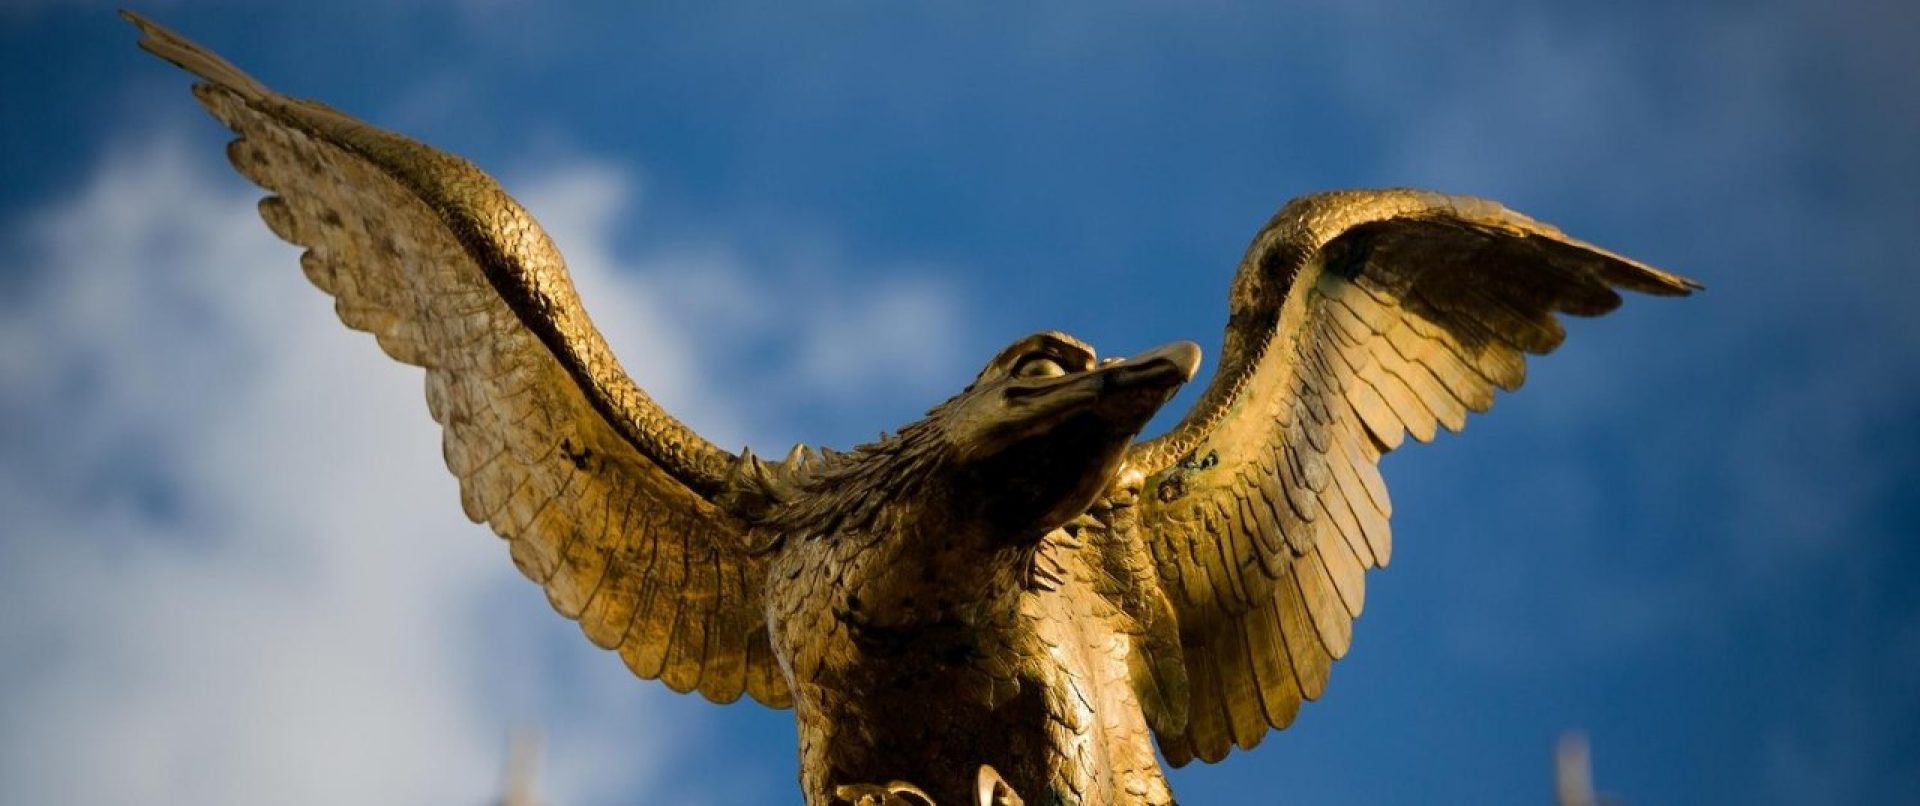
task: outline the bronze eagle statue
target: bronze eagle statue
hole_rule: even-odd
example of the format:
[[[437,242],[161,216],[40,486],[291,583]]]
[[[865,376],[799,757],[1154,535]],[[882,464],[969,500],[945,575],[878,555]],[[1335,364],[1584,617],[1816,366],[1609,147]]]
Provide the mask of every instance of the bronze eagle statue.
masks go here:
[[[1599,316],[1621,304],[1618,290],[1683,296],[1698,284],[1587,244],[1489,201],[1410,190],[1336,191],[1291,200],[1257,234],[1236,272],[1218,370],[1196,404],[1166,435],[1135,441],[1149,420],[1195,374],[1201,351],[1186,341],[1116,360],[1061,332],[1035,333],[1002,349],[961,392],[894,434],[844,452],[800,446],[779,462],[717,448],[662,409],[627,376],[583,310],[559,253],[530,215],[473,164],[316,103],[278,95],[208,50],[130,12],[144,48],[197,75],[197,99],[237,135],[227,152],[238,171],[270,192],[259,212],[275,234],[306,249],[300,264],[349,327],[372,333],[388,356],[426,369],[426,397],[467,515],[508,540],[512,560],[595,645],[616,651],[634,674],[723,704],[749,698],[796,714],[802,787],[807,803],[1172,803],[1155,748],[1175,767],[1253,747],[1323,692],[1332,664],[1348,651],[1368,571],[1390,561],[1389,497],[1377,463],[1410,436],[1425,442],[1522,384],[1526,355],[1551,352],[1565,336],[1556,314]]]

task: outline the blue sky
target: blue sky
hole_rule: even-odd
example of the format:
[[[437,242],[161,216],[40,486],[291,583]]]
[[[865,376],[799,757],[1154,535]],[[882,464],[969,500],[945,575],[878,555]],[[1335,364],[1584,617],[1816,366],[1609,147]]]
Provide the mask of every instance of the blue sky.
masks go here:
[[[233,3],[155,3],[140,8],[268,81],[465,155],[504,179],[566,251],[590,307],[639,381],[716,441],[778,452],[796,439],[844,447],[907,421],[960,386],[998,346],[1036,328],[1064,328],[1115,354],[1183,337],[1216,347],[1232,265],[1258,224],[1291,195],[1339,186],[1412,185],[1492,197],[1603,245],[1703,280],[1710,290],[1686,301],[1636,299],[1614,317],[1572,324],[1570,341],[1465,433],[1388,458],[1399,542],[1324,698],[1255,751],[1174,774],[1186,803],[1546,803],[1556,735],[1589,731],[1600,788],[1632,804],[1920,802],[1920,600],[1907,581],[1920,563],[1920,325],[1908,309],[1920,288],[1905,248],[1920,217],[1920,11],[1896,1],[1577,5],[1471,2],[1444,9],[1357,3],[701,4],[552,8],[507,0],[269,8]],[[496,790],[510,729],[535,724],[547,738],[543,788],[559,806],[634,802],[751,803],[796,801],[790,716],[744,704],[718,708],[631,678],[514,575],[501,544],[462,519],[413,370],[389,365],[364,336],[346,332],[251,213],[256,193],[221,164],[224,133],[193,106],[181,73],[141,53],[106,4],[25,0],[0,12],[0,441],[0,803],[482,803]]]

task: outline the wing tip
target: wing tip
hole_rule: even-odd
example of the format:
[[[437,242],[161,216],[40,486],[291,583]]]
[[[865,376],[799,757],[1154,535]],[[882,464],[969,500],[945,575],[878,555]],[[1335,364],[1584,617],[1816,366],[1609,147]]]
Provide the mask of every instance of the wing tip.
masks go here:
[[[142,33],[151,35],[157,30],[164,30],[148,18],[129,8],[121,7],[116,12],[119,17],[138,28]]]
[[[1602,279],[1614,287],[1654,296],[1683,297],[1705,289],[1705,285],[1689,277],[1664,270],[1581,241],[1566,239],[1571,243],[1602,258],[1611,270],[1602,275]]]
[[[220,87],[238,93],[250,101],[265,97],[271,93],[265,86],[218,55],[182,36],[176,32],[130,9],[122,8],[118,10],[119,16],[137,28],[142,36],[136,43],[144,50]]]
[[[1703,284],[1689,277],[1669,272],[1568,235],[1557,226],[1528,216],[1493,200],[1472,196],[1448,194],[1411,188],[1393,188],[1377,192],[1383,195],[1396,195],[1424,201],[1436,210],[1446,210],[1462,217],[1488,222],[1499,222],[1518,229],[1516,233],[1548,238],[1595,254],[1625,268],[1617,276],[1607,278],[1611,285],[1654,296],[1686,296],[1706,288]]]
[[[1586,241],[1561,234],[1556,230],[1553,240],[1600,258],[1602,269],[1600,278],[1610,286],[1653,296],[1680,297],[1706,289],[1703,284],[1689,277],[1674,273],[1595,245]]]
[[[1692,278],[1663,272],[1664,278],[1672,284],[1673,292],[1670,296],[1687,296],[1693,293],[1706,290],[1706,285]]]

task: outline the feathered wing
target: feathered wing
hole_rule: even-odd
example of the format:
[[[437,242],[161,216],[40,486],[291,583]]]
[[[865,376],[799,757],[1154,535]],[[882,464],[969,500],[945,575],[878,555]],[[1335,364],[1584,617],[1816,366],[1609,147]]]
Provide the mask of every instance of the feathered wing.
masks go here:
[[[428,409],[443,428],[445,461],[459,479],[464,512],[510,541],[512,559],[594,643],[617,651],[636,674],[725,703],[745,692],[766,705],[786,707],[791,696],[770,649],[760,603],[764,563],[745,551],[740,523],[717,499],[737,458],[705,441],[661,409],[626,376],[583,311],[559,254],[533,219],[472,164],[324,107],[273,93],[214,54],[134,14],[125,15],[145,33],[141,46],[203,78],[194,93],[213,115],[238,133],[228,155],[239,172],[273,193],[259,207],[275,234],[307,249],[300,262],[310,280],[335,298],[338,315],[349,327],[370,332],[390,357],[425,368]]]
[[[1600,315],[1621,304],[1615,288],[1662,295],[1686,294],[1696,284],[1591,246],[1488,201],[1405,190],[1335,192],[1295,199],[1258,234],[1237,272],[1223,354],[1216,376],[1193,410],[1169,434],[1135,447],[1131,460],[1147,475],[1138,503],[1139,535],[1151,554],[1156,580],[1178,623],[1181,676],[1159,686],[1164,696],[1187,695],[1149,714],[1166,757],[1178,767],[1196,757],[1212,762],[1291,723],[1301,703],[1321,696],[1333,661],[1345,655],[1364,599],[1364,572],[1390,559],[1389,499],[1376,463],[1410,433],[1422,442],[1491,407],[1496,389],[1514,390],[1524,380],[1524,355],[1549,353],[1565,336],[1554,314]],[[1135,668],[1164,668],[1164,657]]]

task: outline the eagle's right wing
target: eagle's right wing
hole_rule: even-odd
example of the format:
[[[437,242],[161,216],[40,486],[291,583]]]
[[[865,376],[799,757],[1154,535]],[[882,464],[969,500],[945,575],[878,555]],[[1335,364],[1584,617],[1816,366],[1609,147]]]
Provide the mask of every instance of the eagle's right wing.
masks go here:
[[[428,408],[444,429],[444,458],[459,480],[465,513],[509,540],[515,565],[545,588],[555,609],[578,622],[592,642],[617,651],[636,674],[728,703],[744,692],[768,706],[787,707],[792,697],[771,651],[761,605],[765,561],[744,551],[743,526],[720,496],[739,459],[704,440],[658,407],[622,370],[581,306],[559,254],[533,219],[480,170],[465,161],[322,106],[277,94],[210,52],[135,14],[124,13],[145,34],[140,46],[200,77],[194,92],[212,114],[239,134],[228,153],[237,170],[273,193],[261,203],[262,216],[277,235],[308,250],[300,261],[309,279],[333,296],[343,323],[372,333],[389,356],[425,368]]]
[[[1224,348],[1216,376],[1192,411],[1167,435],[1136,446],[1129,460],[1146,475],[1138,506],[1139,535],[1152,557],[1153,577],[1178,626],[1178,643],[1143,644],[1158,698],[1143,698],[1168,762],[1215,761],[1291,723],[1301,703],[1321,695],[1332,663],[1346,652],[1364,597],[1364,571],[1387,563],[1391,551],[1388,496],[1376,463],[1410,433],[1422,442],[1464,425],[1467,413],[1487,410],[1497,389],[1515,390],[1524,379],[1524,353],[1545,354],[1565,337],[1555,314],[1598,316],[1622,303],[1615,289],[1674,296],[1698,287],[1691,281],[1593,247],[1489,201],[1408,190],[1321,193],[1292,201],[1257,235],[1236,275]]]

